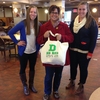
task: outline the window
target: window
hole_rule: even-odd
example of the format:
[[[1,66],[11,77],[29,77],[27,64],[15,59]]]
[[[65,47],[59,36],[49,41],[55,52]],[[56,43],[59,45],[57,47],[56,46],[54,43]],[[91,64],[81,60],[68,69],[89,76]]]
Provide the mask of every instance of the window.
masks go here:
[[[70,25],[71,20],[71,16],[72,12],[70,11],[66,11],[64,15],[64,20],[66,24]]]

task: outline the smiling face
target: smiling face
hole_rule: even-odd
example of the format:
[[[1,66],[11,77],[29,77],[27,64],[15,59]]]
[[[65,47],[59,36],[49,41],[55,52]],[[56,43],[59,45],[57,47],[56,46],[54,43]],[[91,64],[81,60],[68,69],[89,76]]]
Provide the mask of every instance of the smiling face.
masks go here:
[[[80,18],[82,18],[86,17],[87,11],[87,5],[79,5],[78,10],[78,14]]]
[[[56,22],[54,21],[58,21],[59,17],[59,14],[57,9],[54,9],[54,11],[51,11],[50,16],[51,21]]]
[[[30,10],[29,17],[30,15],[30,20],[34,20],[37,16],[37,8],[31,8]]]

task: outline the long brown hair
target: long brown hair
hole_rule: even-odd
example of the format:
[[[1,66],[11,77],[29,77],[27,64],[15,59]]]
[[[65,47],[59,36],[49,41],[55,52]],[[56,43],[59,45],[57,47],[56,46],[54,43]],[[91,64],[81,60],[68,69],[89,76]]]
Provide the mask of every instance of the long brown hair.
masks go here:
[[[29,15],[31,8],[36,8],[37,14],[36,18],[34,19],[34,23],[35,35],[37,36],[39,30],[39,26],[38,15],[38,10],[36,6],[30,6],[27,10],[27,15],[25,20],[24,21],[26,28],[26,34],[29,35],[30,35],[30,15]]]
[[[87,11],[86,18],[87,20],[86,21],[85,28],[89,28],[92,22],[94,22],[94,26],[96,23],[96,22],[90,12],[89,5],[87,2],[83,1],[79,4],[79,6],[82,5],[86,5],[87,7]]]

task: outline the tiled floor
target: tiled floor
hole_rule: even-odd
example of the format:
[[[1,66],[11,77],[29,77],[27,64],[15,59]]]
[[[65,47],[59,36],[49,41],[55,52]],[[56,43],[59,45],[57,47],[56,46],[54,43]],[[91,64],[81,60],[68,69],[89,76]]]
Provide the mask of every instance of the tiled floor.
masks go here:
[[[12,58],[7,62],[4,61],[3,57],[0,52],[0,100],[42,100],[44,83],[44,77],[45,73],[44,72],[44,68],[41,63],[40,58],[38,58],[36,66],[35,84],[35,86],[39,93],[35,94],[30,91],[30,95],[29,96],[25,96],[23,93],[23,90],[22,85],[19,78],[19,62],[17,58]],[[88,68],[89,72],[88,79],[87,78],[87,83],[85,84],[85,88],[83,93],[79,95],[74,95],[75,90],[77,87],[77,85],[79,77],[79,71],[78,73],[76,81],[76,87],[70,90],[66,90],[65,87],[68,84],[69,80],[69,71],[70,67],[68,66],[64,67],[62,78],[61,84],[59,90],[59,91],[61,98],[58,100],[89,100],[89,98],[92,92],[99,87],[100,87],[100,46],[98,45],[95,49],[95,51],[92,58]],[[55,100],[51,94],[50,100]],[[28,66],[27,68],[27,78],[28,76]]]

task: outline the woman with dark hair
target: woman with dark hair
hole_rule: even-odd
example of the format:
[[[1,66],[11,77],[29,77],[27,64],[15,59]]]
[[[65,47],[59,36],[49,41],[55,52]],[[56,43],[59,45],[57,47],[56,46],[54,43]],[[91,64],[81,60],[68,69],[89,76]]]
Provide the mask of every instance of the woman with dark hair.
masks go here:
[[[84,83],[85,85],[88,74],[88,66],[89,62],[92,57],[93,52],[96,45],[96,43],[98,32],[98,27],[95,20],[94,19],[91,15],[90,13],[89,6],[87,2],[81,2],[78,7],[78,15],[75,19],[75,20],[71,22],[70,28],[72,33],[73,33],[74,37],[74,41],[70,44],[70,82],[66,87],[66,89],[69,89],[73,87],[74,85],[75,87],[75,81],[77,73],[77,68],[79,64],[80,76],[80,77],[78,85],[79,85],[75,93],[75,94],[79,94],[79,93],[83,92],[84,88]]]
[[[25,95],[29,95],[29,90],[27,84],[27,80],[25,71],[27,66],[28,60],[29,62],[29,88],[35,93],[37,93],[37,91],[34,87],[34,79],[35,71],[35,67],[37,56],[37,52],[39,48],[38,49],[39,45],[36,43],[36,39],[38,34],[39,28],[38,13],[37,7],[33,6],[30,6],[27,10],[27,14],[26,19],[20,22],[9,31],[9,33],[8,33],[11,38],[15,43],[15,45],[16,43],[18,47],[18,51],[20,66],[20,73],[19,71],[21,81],[22,81],[24,92]],[[15,35],[17,31],[20,31],[20,39],[19,41],[15,38],[14,33]]]
[[[64,23],[59,20],[60,10],[61,9],[57,6],[55,5],[51,5],[53,6],[50,6],[49,10],[50,20],[41,26],[39,34],[38,39],[37,39],[39,44],[44,44],[47,40],[49,36],[50,38],[50,40],[58,40],[62,42],[67,42],[71,43],[73,41],[73,37],[72,33],[71,33],[69,28],[68,28],[67,24]],[[44,93],[43,100],[49,100],[51,92],[52,92],[52,80],[53,82],[53,94],[54,98],[58,99],[60,97],[58,91],[60,84],[61,78],[62,76],[63,66],[59,65],[54,65],[44,64],[45,68],[46,76],[45,74],[44,87]],[[66,65],[70,64],[69,63],[69,54],[67,51],[66,61]],[[54,34],[58,33],[56,34],[59,34],[55,37],[54,37],[50,35],[50,31]]]

